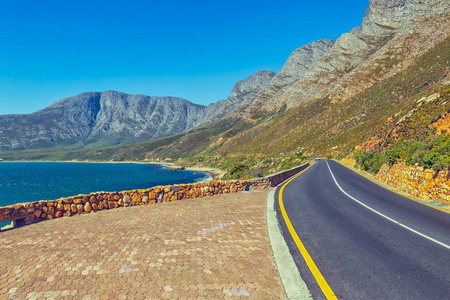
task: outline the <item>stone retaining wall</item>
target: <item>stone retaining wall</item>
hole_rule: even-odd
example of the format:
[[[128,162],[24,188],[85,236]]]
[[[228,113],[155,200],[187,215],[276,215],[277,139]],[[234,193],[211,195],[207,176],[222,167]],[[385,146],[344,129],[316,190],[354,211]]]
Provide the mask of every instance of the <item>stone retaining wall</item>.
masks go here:
[[[306,168],[310,164],[305,164],[298,167],[262,178],[247,180],[221,181],[206,181],[189,184],[184,184],[165,186],[158,186],[147,189],[143,189],[117,192],[102,192],[92,193],[88,195],[81,195],[55,200],[45,200],[0,207],[0,220],[17,219],[17,225],[25,225],[51,219],[86,213],[93,213],[100,210],[140,205],[143,205],[216,195],[237,192],[247,190],[263,189],[275,186],[297,173]]]
[[[422,199],[435,201],[446,205],[450,205],[450,173],[448,170],[437,172],[431,169],[425,169],[419,166],[408,166],[404,163],[399,163],[392,166],[384,163],[379,172],[375,176],[376,179],[409,194]],[[356,160],[347,158],[340,161],[340,162],[351,167],[355,166]]]
[[[376,176],[377,179],[412,195],[423,199],[436,201],[448,205],[450,204],[450,184],[449,177],[450,175],[448,170],[437,172],[431,169],[425,169],[419,166],[408,166],[403,163],[399,163],[390,167],[384,164]]]

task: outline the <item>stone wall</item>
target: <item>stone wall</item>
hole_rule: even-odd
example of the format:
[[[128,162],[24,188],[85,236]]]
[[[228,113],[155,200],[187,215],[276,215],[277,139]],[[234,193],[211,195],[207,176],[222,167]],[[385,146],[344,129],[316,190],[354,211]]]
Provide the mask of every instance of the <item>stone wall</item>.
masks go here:
[[[92,193],[88,195],[81,195],[55,200],[45,200],[0,207],[0,222],[9,221],[15,218],[17,225],[25,225],[51,219],[87,213],[93,213],[101,210],[140,205],[143,205],[216,195],[237,192],[247,190],[263,189],[275,186],[309,166],[309,163],[298,167],[262,178],[247,180],[221,181],[207,181],[188,184],[184,184],[165,186],[158,186],[147,189],[134,190],[118,192],[102,192]]]
[[[380,170],[375,177],[378,180],[409,194],[422,199],[435,201],[446,205],[450,205],[450,183],[449,179],[450,175],[449,171],[436,172],[431,169],[425,169],[419,166],[408,166],[404,163],[399,163],[392,166],[384,163]],[[340,162],[347,166],[354,167],[356,163],[356,160],[349,158],[343,158]]]
[[[375,178],[412,195],[423,199],[436,201],[450,206],[450,184],[449,177],[450,175],[448,170],[438,172],[418,166],[408,166],[402,162],[389,167],[388,165],[384,164]]]

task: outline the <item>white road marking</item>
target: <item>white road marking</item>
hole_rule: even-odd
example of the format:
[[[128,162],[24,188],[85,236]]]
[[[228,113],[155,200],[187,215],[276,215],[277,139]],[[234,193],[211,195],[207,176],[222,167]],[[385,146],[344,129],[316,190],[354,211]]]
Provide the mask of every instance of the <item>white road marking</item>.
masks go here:
[[[416,234],[429,240],[450,250],[450,246],[430,237],[407,226],[387,216],[365,204],[350,195],[344,190],[341,187],[338,183],[334,175],[329,166],[328,162],[326,162],[329,170],[332,176],[334,181],[337,186],[343,193],[354,201],[373,212],[390,221],[397,224],[402,227]]]

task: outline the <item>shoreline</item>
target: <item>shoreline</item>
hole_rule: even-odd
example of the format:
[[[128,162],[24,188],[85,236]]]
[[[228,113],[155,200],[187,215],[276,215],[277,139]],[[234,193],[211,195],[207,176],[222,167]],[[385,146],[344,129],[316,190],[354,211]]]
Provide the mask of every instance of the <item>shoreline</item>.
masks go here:
[[[181,170],[202,172],[207,174],[209,177],[205,181],[212,180],[219,180],[226,172],[222,170],[210,168],[194,167],[185,167],[173,164],[174,163],[166,162],[144,161],[97,161],[81,160],[59,161],[38,160],[22,161],[8,161],[2,160],[0,163],[40,163],[38,162],[47,163],[82,163],[105,164],[144,164],[159,165],[163,167],[163,169],[167,169],[175,171],[181,171]]]
[[[154,162],[154,164],[159,164],[165,166],[165,168],[176,171],[179,170],[194,171],[203,172],[209,174],[211,178],[210,180],[220,180],[221,177],[226,174],[226,172],[222,170],[210,168],[202,167],[185,167],[166,162],[162,163],[158,163]]]

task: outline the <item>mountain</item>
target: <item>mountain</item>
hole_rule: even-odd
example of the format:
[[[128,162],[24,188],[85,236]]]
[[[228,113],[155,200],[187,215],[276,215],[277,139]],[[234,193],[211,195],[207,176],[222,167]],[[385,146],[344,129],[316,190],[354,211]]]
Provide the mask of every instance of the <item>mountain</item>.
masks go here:
[[[0,116],[0,149],[6,150],[17,149],[28,149],[71,150],[85,147],[92,148],[150,140],[182,133],[201,125],[227,116],[246,103],[260,90],[268,84],[275,73],[268,71],[259,71],[249,77],[235,84],[231,94],[226,100],[222,100],[208,106],[196,105],[184,99],[172,97],[151,97],[143,95],[131,95],[114,91],[84,93],[57,101],[45,109],[26,115],[6,115]]]
[[[326,54],[331,48],[334,45],[335,41],[326,39],[323,39],[318,41],[312,42],[307,45],[297,48],[288,58],[284,65],[276,75],[272,79],[269,85],[258,93],[252,100],[252,107],[249,109],[254,111],[267,104],[271,99],[275,98],[292,84],[301,79],[307,74],[312,65]]]
[[[443,25],[447,23],[446,17],[449,11],[449,0],[371,0],[365,14],[360,27],[355,28],[348,33],[344,33],[320,58],[312,62],[301,76],[281,91],[268,97],[254,97],[246,111],[250,114],[262,108],[268,110],[284,105],[293,106],[325,96],[335,101],[339,101],[355,95],[371,86],[375,83],[392,75],[407,67],[411,60],[426,52],[448,35],[448,27]],[[398,61],[398,64],[393,64],[387,69],[380,69],[380,65],[384,64],[384,60]]]
[[[0,128],[1,132],[0,149],[38,149],[43,148],[76,149],[87,145],[94,147],[124,143],[132,141],[140,141],[157,138],[182,132],[193,123],[197,122],[198,116],[206,107],[193,104],[183,99],[171,97],[152,97],[141,95],[130,95],[113,91],[84,93],[57,101],[48,107],[44,109],[28,115],[8,115],[0,116]]]
[[[293,52],[282,69],[274,77],[271,73],[264,76],[267,85],[254,85],[261,89],[251,90],[243,106],[226,106],[233,103],[232,97],[219,103],[223,109],[209,108],[209,112],[224,111],[230,113],[216,119],[203,116],[208,108],[202,108],[202,115],[196,119],[192,128],[176,135],[140,143],[108,148],[55,154],[27,156],[28,159],[49,158],[53,159],[124,160],[173,160],[186,165],[201,165],[229,170],[236,166],[250,174],[270,173],[297,164],[306,157],[313,155],[337,157],[352,156],[362,149],[390,153],[390,147],[409,139],[426,140],[427,146],[440,140],[432,124],[447,124],[450,110],[450,0],[371,0],[360,26],[341,36],[336,41],[322,40],[303,46]],[[423,99],[428,99],[434,94],[432,102],[424,104]],[[419,149],[421,156],[425,155],[426,149]]]
[[[204,123],[217,121],[226,117],[246,104],[262,90],[268,86],[276,75],[273,71],[259,71],[244,80],[237,82],[234,86],[230,96],[226,99],[211,104],[207,107],[201,120],[198,125],[204,124]]]

